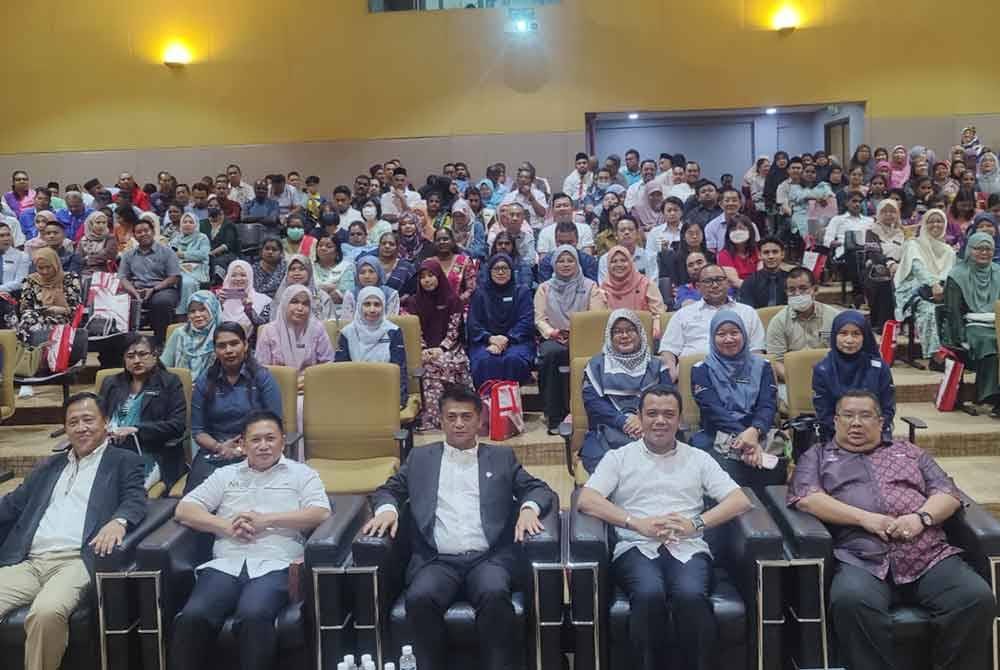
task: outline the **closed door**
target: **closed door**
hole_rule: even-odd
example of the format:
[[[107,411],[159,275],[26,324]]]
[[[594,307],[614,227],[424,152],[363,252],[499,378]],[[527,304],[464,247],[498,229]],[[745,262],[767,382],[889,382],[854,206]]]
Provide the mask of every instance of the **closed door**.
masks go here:
[[[836,155],[840,160],[842,166],[846,161],[851,155],[849,144],[850,131],[848,118],[825,125],[825,149],[828,155]]]

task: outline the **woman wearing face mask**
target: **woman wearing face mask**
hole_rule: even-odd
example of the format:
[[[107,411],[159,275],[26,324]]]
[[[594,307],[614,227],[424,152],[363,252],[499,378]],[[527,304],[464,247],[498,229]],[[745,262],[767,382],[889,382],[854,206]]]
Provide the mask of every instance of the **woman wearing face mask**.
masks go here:
[[[463,306],[467,306],[476,287],[477,275],[477,263],[459,249],[452,231],[446,227],[435,232],[434,241],[435,258],[447,277],[452,290],[458,297]]]
[[[730,285],[734,289],[740,288],[745,280],[757,271],[760,265],[759,251],[753,225],[746,216],[736,214],[726,225],[726,241],[724,247],[718,254],[718,262],[725,272]]]
[[[577,250],[569,245],[560,245],[553,253],[554,274],[552,278],[540,285],[534,297],[535,324],[542,337],[542,342],[539,347],[539,388],[542,396],[549,434],[557,434],[559,425],[568,412],[567,402],[568,396],[567,379],[558,368],[569,364],[570,316],[575,312],[607,308],[606,296],[597,284],[584,276],[579,263]]]
[[[469,362],[463,343],[463,323],[464,309],[437,259],[427,259],[421,265],[417,282],[418,287],[415,295],[407,299],[407,312],[419,316],[421,329],[422,364],[424,371],[422,390],[424,401],[422,406],[420,430],[440,429],[440,413],[438,402],[446,385],[471,386]]]
[[[365,228],[366,238],[364,245],[370,248],[379,244],[379,240],[384,233],[392,231],[392,224],[382,219],[380,201],[378,197],[372,197],[362,205],[361,210],[362,217]],[[356,241],[352,240],[350,244],[354,245]]]
[[[33,262],[36,269],[25,278],[20,298],[19,315],[16,331],[19,340],[29,346],[38,346],[46,343],[52,329],[56,326],[70,323],[74,312],[81,299],[81,288],[79,278],[71,273],[65,273],[56,252],[46,245],[34,253]]]
[[[269,310],[272,300],[267,296],[256,292],[254,285],[253,271],[248,262],[241,260],[234,260],[230,265],[219,293],[222,310],[222,320],[239,323],[247,333],[249,342],[254,343],[257,328],[269,321]]]
[[[180,219],[178,232],[170,240],[170,246],[176,253],[182,273],[181,278],[181,297],[177,311],[178,315],[184,313],[183,308],[187,303],[188,297],[198,290],[201,284],[209,282],[209,263],[211,244],[208,236],[199,231],[198,223],[193,215],[185,212]]]
[[[392,363],[400,367],[400,407],[405,406],[408,395],[407,381],[406,354],[402,331],[397,325],[388,320],[385,310],[385,296],[379,288],[374,286],[366,286],[358,292],[353,318],[349,324],[341,330],[335,356],[336,362],[375,362]]]
[[[860,312],[848,310],[839,314],[834,320],[830,338],[830,352],[815,365],[812,378],[813,400],[820,426],[821,438],[825,441],[832,439],[834,432],[834,416],[838,399],[848,390],[861,389],[872,392],[879,400],[883,421],[883,437],[891,439],[895,407],[895,390],[890,368],[881,360],[873,332]]]
[[[106,214],[100,211],[94,211],[84,220],[83,233],[78,245],[78,251],[81,256],[83,268],[81,274],[81,279],[87,281],[94,272],[105,272],[112,271],[118,254],[117,242],[109,229],[109,220]]]
[[[321,321],[329,320],[336,318],[334,304],[327,293],[318,289],[316,284],[312,262],[307,257],[300,255],[294,255],[288,258],[288,267],[284,278],[275,295],[273,302],[280,302],[284,292],[290,285],[299,284],[305,286],[309,289],[311,300],[310,305],[314,316]],[[273,308],[268,312],[269,321],[275,321],[278,315]]]
[[[316,238],[306,235],[303,215],[293,211],[286,219],[285,239],[283,245],[284,254],[288,257],[295,255],[301,255],[307,257],[311,261],[315,261],[315,244]]]
[[[317,241],[317,261],[314,267],[316,277],[317,287],[328,294],[335,305],[338,315],[345,294],[354,288],[354,260],[344,257],[341,245],[336,238],[328,234],[322,234]]]
[[[780,459],[784,453],[785,441],[775,439],[772,430],[778,407],[775,377],[768,360],[749,350],[745,325],[737,312],[722,308],[712,319],[709,328],[709,352],[704,361],[696,364],[691,371],[691,383],[701,419],[700,430],[692,437],[691,444],[713,455],[724,469],[740,484],[762,493],[765,486],[785,483],[787,463],[781,461],[771,469],[766,461]]]
[[[355,263],[355,285],[352,291],[345,294],[340,317],[341,323],[349,322],[353,319],[356,312],[358,297],[362,289],[366,287],[372,287],[379,288],[383,293],[385,317],[399,316],[401,300],[400,293],[395,289],[387,285],[384,267],[379,259],[373,256],[362,256]]]
[[[230,263],[236,258],[240,248],[238,240],[238,233],[234,224],[226,219],[215,197],[210,197],[208,201],[208,218],[202,221],[200,225],[200,232],[204,234],[209,238],[210,244],[209,258],[210,262],[210,281],[215,285],[221,284]]]
[[[114,445],[138,452],[145,462],[145,489],[149,489],[161,480],[169,490],[183,473],[185,444],[183,438],[187,428],[187,404],[180,378],[166,369],[156,358],[156,348],[151,337],[135,333],[127,333],[125,340],[125,370],[103,380],[99,395],[100,405],[103,415],[108,419],[108,433]]]
[[[881,330],[886,320],[893,318],[894,308],[893,278],[902,256],[902,248],[905,238],[901,225],[900,210],[894,199],[886,198],[879,206],[875,221],[865,233],[865,266],[860,274],[863,278],[866,298],[871,311],[871,324],[877,330]]]
[[[976,403],[993,405],[991,416],[1000,419],[1000,385],[998,381],[997,348],[994,320],[994,305],[1000,298],[1000,265],[993,262],[996,240],[988,233],[977,232],[969,237],[965,257],[956,263],[949,274],[945,287],[944,302],[945,319],[941,329],[941,338],[944,346],[966,353],[967,366],[976,372]]]
[[[893,279],[895,291],[896,319],[902,321],[905,317],[914,316],[920,344],[923,350],[923,357],[932,359],[930,365],[932,370],[943,371],[943,360],[939,353],[940,345],[935,307],[943,301],[945,281],[956,260],[955,250],[945,241],[946,215],[941,209],[931,209],[923,216],[918,236],[905,242],[902,249],[902,257]]]
[[[185,304],[187,319],[186,323],[172,332],[166,343],[160,359],[165,367],[180,367],[189,369],[193,380],[197,380],[201,373],[215,361],[215,354],[213,341],[215,330],[222,321],[222,310],[218,298],[211,291],[197,291],[189,297]]]
[[[253,265],[254,289],[259,293],[273,299],[285,276],[287,268],[283,255],[283,248],[281,240],[275,237],[269,237],[262,242],[259,259]]]
[[[383,284],[401,295],[410,295],[416,290],[414,277],[416,273],[415,261],[400,258],[399,253],[400,248],[399,237],[396,233],[390,232],[382,235],[378,248],[378,259],[382,270]]]

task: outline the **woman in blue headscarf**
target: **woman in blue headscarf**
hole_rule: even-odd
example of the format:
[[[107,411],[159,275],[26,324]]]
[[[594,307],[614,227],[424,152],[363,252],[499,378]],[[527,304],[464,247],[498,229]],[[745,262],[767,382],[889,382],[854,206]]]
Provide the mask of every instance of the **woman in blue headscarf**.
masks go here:
[[[221,321],[221,305],[215,294],[206,290],[200,290],[193,293],[186,302],[187,323],[175,329],[168,338],[160,358],[165,367],[188,368],[191,372],[192,381],[196,381],[203,371],[215,361],[215,353],[213,340],[216,328]]]
[[[784,451],[783,443],[768,440],[777,411],[777,386],[769,361],[750,351],[745,324],[735,311],[722,309],[712,318],[709,329],[709,352],[704,360],[693,366],[691,373],[692,391],[701,413],[701,430],[692,437],[692,445],[711,453],[737,482],[757,489],[767,485],[785,483],[786,462],[780,459],[777,466],[766,468],[770,459],[765,454],[781,457]]]
[[[859,389],[872,392],[879,400],[883,421],[883,439],[891,439],[895,407],[895,391],[890,368],[881,359],[873,332],[862,314],[852,309],[841,313],[833,320],[830,339],[830,352],[815,365],[812,378],[813,402],[820,425],[821,437],[825,440],[832,439],[834,432],[834,417],[837,400],[847,391]]]
[[[400,295],[396,290],[386,285],[386,277],[384,269],[378,258],[369,254],[358,258],[355,264],[355,286],[353,290],[345,294],[341,310],[340,323],[347,323],[353,320],[360,290],[368,286],[374,286],[380,288],[385,296],[384,313],[386,317],[398,316],[400,309]]]
[[[668,371],[658,357],[651,355],[646,331],[637,313],[628,309],[615,309],[607,320],[603,351],[591,358],[585,370],[581,395],[588,418],[589,429],[580,452],[583,467],[591,474],[608,449],[616,449],[642,437],[642,431],[639,419],[639,400],[643,391],[654,385],[673,387]]]
[[[512,277],[513,261],[508,254],[493,255],[486,264],[487,278],[478,284],[473,294],[467,319],[470,363],[474,385],[477,389],[487,380],[509,380],[525,383],[532,377],[530,367],[535,357],[535,336],[533,305],[530,289],[515,284]]]

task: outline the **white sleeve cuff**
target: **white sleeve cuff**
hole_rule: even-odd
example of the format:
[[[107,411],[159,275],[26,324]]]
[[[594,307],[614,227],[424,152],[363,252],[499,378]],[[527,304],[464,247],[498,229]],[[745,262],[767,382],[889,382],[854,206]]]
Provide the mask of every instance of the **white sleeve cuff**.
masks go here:
[[[528,508],[532,509],[536,514],[540,516],[541,511],[539,505],[533,501],[527,501],[521,505],[521,509]]]
[[[383,512],[388,511],[393,511],[398,516],[398,510],[395,505],[389,504],[384,504],[375,510],[374,515],[377,516]]]

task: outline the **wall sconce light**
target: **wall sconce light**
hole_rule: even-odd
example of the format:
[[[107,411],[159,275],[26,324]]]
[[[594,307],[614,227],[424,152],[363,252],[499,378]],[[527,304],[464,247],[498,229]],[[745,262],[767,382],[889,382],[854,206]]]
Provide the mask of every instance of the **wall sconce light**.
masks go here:
[[[174,68],[183,68],[193,60],[190,52],[183,44],[177,43],[171,43],[165,50],[163,56],[163,62],[167,67]]]
[[[774,16],[772,23],[773,27],[781,36],[787,36],[796,30],[800,23],[800,18],[798,13],[793,7],[786,5],[781,8]]]

